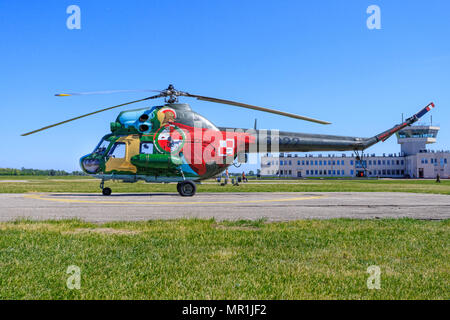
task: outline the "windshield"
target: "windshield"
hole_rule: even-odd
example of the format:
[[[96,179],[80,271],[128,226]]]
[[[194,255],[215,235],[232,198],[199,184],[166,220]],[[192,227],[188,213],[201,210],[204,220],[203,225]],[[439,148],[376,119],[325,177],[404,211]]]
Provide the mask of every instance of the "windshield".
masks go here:
[[[93,153],[103,155],[107,149],[110,143],[110,141],[103,139],[102,139],[96,148]]]

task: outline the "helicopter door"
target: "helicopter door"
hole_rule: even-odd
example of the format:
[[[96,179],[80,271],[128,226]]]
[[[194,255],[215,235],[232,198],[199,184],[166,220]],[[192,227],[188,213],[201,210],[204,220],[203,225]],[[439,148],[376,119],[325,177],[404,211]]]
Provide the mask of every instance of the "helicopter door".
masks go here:
[[[108,154],[109,159],[106,163],[105,168],[106,173],[119,172],[125,174],[137,173],[137,169],[131,162],[131,158],[135,155],[139,154],[140,144],[140,140],[138,135],[130,135],[123,137],[119,138],[115,143]]]

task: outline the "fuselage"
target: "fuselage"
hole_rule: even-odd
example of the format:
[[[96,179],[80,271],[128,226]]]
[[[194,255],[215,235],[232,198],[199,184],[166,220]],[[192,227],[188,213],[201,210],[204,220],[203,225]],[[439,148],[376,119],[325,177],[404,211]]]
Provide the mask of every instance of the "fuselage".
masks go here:
[[[115,122],[111,123],[111,133],[103,137],[93,152],[81,158],[80,163],[82,168],[86,173],[96,176],[105,180],[114,179],[132,182],[139,180],[144,180],[148,182],[173,182],[186,180],[203,180],[214,176],[220,173],[233,163],[239,151],[243,151],[255,142],[255,136],[242,132],[229,132],[220,130],[208,120],[194,111],[186,104],[167,104],[167,105],[121,112]]]

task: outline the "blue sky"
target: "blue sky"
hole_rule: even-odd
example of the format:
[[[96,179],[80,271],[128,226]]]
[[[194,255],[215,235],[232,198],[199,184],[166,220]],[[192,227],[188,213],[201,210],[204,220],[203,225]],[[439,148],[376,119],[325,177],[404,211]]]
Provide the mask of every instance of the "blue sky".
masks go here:
[[[2,139],[0,157],[0,167],[24,167],[78,170],[78,158],[92,150],[122,109],[107,112],[27,137],[20,137],[21,133],[98,109],[146,96],[136,93],[60,98],[52,96],[56,92],[123,89],[163,89],[171,82],[180,90],[279,109],[334,122],[328,127],[259,112],[192,100],[190,106],[219,126],[252,127],[256,117],[259,127],[304,132],[362,136],[372,136],[400,121],[402,112],[409,116],[431,101],[435,101],[437,107],[433,112],[433,121],[442,127],[433,149],[450,149],[450,18],[450,1],[298,1],[209,0],[199,1],[102,1],[24,1],[0,0],[0,98]],[[81,30],[69,30],[66,26],[66,8],[73,3],[81,8]],[[374,4],[381,8],[381,30],[370,30],[366,27],[367,7]],[[369,153],[399,152],[395,137],[369,149]],[[135,107],[146,107],[149,103],[141,103]]]

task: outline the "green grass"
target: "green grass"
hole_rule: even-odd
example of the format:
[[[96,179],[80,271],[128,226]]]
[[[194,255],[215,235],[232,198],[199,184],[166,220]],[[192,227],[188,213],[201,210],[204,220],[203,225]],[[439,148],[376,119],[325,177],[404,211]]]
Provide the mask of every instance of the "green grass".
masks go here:
[[[369,192],[382,192],[386,191],[393,192],[432,193],[450,195],[450,180],[443,180],[440,184],[432,180],[289,180],[275,181],[267,180],[251,181],[248,183],[243,183],[239,186],[219,186],[214,180],[210,180],[198,187],[198,192],[339,192],[356,192],[360,191]],[[4,176],[0,178],[0,193],[52,192],[76,192],[99,193],[99,180],[94,179],[87,177],[34,177],[30,176],[6,177]],[[130,184],[118,182],[106,182],[106,186],[112,187],[113,192],[176,192],[176,188],[175,184],[148,184],[141,182]],[[28,180],[25,182],[16,180]],[[5,180],[9,182],[1,182]]]
[[[311,220],[280,223],[268,223],[261,221],[217,222],[213,220],[185,220],[111,223],[100,225],[90,224],[75,220],[38,222],[22,221],[0,224],[0,299],[450,299],[449,221],[422,221],[406,219],[384,220],[339,220]],[[81,267],[81,290],[69,290],[66,286],[67,276],[66,271],[69,264]],[[381,267],[381,290],[369,290],[366,285],[368,275],[366,271],[371,264]]]

